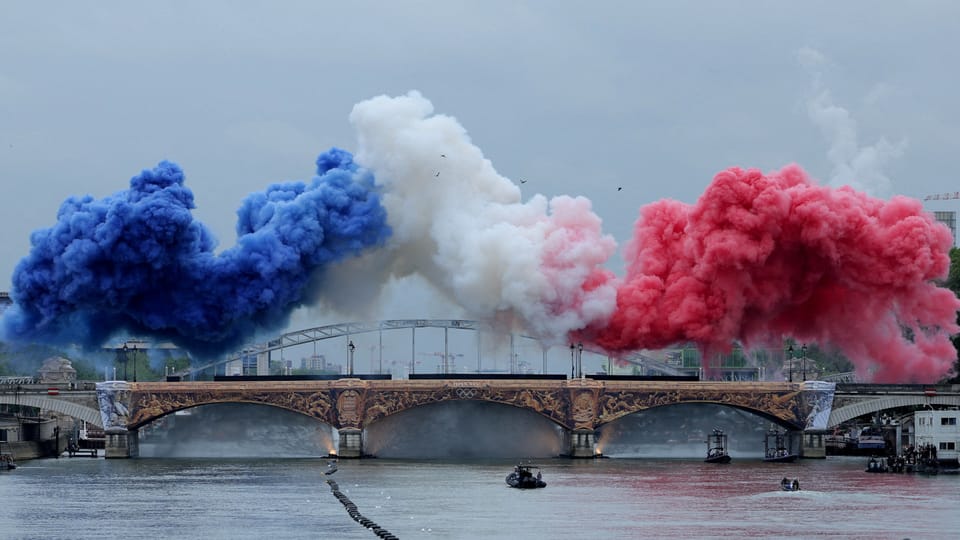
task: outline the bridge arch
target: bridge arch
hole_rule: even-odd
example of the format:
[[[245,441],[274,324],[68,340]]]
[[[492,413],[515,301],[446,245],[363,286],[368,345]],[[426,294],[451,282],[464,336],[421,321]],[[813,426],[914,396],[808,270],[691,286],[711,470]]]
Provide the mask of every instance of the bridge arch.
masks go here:
[[[889,409],[904,407],[934,405],[960,407],[960,396],[947,395],[943,396],[901,395],[889,395],[872,399],[859,401],[833,409],[829,418],[828,427],[834,427],[856,418]]]
[[[134,420],[129,425],[129,429],[138,429],[171,414],[204,406],[228,404],[251,404],[281,409],[311,418],[327,425],[331,425],[326,414],[318,414],[310,408],[300,408],[286,403],[278,402],[271,396],[264,396],[264,399],[248,396],[241,398],[217,398],[201,399],[187,403],[164,401],[147,401],[145,408],[138,409]]]
[[[652,406],[641,406],[633,408],[619,410],[614,414],[603,416],[597,426],[599,428],[634,414],[680,405],[693,404],[701,404],[714,405],[737,410],[753,414],[758,417],[790,430],[801,430],[805,427],[799,424],[792,418],[785,418],[765,410],[741,404],[717,400],[681,400],[670,403],[665,403]]]
[[[68,401],[60,399],[49,398],[41,395],[21,395],[16,396],[4,395],[0,395],[0,403],[31,407],[53,411],[72,417],[102,428],[103,424],[99,410],[88,407]]]
[[[563,428],[569,427],[556,415],[535,406],[536,402],[532,395],[526,396],[522,390],[519,396],[511,399],[499,399],[479,391],[475,388],[458,388],[459,395],[449,396],[445,395],[437,396],[437,399],[425,400],[405,406],[394,408],[385,408],[378,404],[368,405],[364,425],[366,427],[391,418],[401,413],[418,409],[424,407],[456,402],[478,402],[487,403],[514,408],[546,419],[554,425]]]

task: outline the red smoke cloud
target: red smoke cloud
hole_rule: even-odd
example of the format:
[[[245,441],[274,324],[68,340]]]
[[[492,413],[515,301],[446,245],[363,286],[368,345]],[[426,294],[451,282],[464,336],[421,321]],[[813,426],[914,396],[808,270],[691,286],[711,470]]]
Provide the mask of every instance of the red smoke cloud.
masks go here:
[[[950,231],[925,213],[919,201],[900,196],[884,202],[848,188],[833,189],[813,184],[802,169],[793,165],[766,175],[755,169],[732,168],[721,172],[693,206],[665,199],[642,208],[632,241],[625,247],[627,274],[617,292],[617,308],[608,325],[587,332],[592,342],[612,352],[662,347],[693,341],[706,351],[727,350],[736,339],[746,346],[779,346],[785,336],[840,349],[855,364],[859,373],[877,382],[934,381],[950,371],[957,354],[948,337],[957,332],[956,317],[960,303],[952,292],[932,282],[946,276],[949,268]]]

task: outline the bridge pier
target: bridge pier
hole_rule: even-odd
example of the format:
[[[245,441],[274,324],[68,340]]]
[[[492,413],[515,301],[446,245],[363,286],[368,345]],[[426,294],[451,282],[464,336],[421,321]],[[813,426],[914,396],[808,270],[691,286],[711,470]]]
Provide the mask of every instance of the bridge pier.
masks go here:
[[[596,447],[596,431],[592,429],[576,429],[568,432],[569,443],[569,449],[567,455],[572,458],[593,458],[597,456]]]
[[[138,430],[110,430],[105,432],[105,458],[132,458],[139,457],[139,435]]]
[[[828,433],[824,430],[806,430],[801,432],[802,438],[800,455],[804,458],[826,459],[826,451],[824,441],[825,434]]]
[[[339,436],[338,457],[343,458],[361,458],[363,455],[363,443],[362,430],[355,428],[342,428],[338,430]]]

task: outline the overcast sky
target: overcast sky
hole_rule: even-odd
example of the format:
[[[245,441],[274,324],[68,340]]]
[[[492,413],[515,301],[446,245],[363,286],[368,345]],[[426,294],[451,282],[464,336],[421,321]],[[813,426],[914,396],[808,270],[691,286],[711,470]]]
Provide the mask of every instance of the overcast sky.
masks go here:
[[[7,2],[0,17],[0,174],[4,204],[0,219],[0,290],[8,290],[15,265],[28,252],[31,231],[54,224],[58,207],[69,195],[105,196],[127,188],[130,177],[166,158],[183,166],[197,202],[196,216],[215,232],[222,248],[234,245],[237,207],[246,195],[277,181],[311,178],[317,154],[333,146],[355,151],[357,141],[348,117],[354,104],[378,95],[420,91],[440,113],[456,117],[502,176],[525,180],[522,196],[570,194],[589,197],[606,230],[623,246],[642,205],[667,197],[693,204],[718,171],[734,165],[768,171],[796,162],[824,184],[850,183],[883,198],[901,194],[917,197],[960,189],[952,164],[960,145],[960,78],[954,54],[960,49],[960,3],[951,1],[689,2],[442,1],[438,2],[205,1],[201,2]],[[397,292],[377,317],[457,317],[457,310],[440,302],[412,302]],[[336,314],[299,313],[293,326],[340,322]],[[958,200],[929,209],[957,209]],[[617,257],[610,268],[621,272]]]

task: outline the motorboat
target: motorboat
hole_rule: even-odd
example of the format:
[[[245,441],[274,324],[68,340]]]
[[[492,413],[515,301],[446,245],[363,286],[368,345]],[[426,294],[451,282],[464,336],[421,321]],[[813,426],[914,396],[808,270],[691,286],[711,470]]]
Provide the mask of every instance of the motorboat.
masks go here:
[[[546,486],[546,482],[542,480],[542,475],[539,466],[519,464],[515,466],[513,471],[507,475],[506,482],[511,488],[528,489],[542,488]]]
[[[886,464],[883,460],[879,460],[875,457],[871,457],[868,461],[867,466],[864,472],[873,473],[884,473],[889,471]]]
[[[0,456],[0,470],[12,470],[18,468],[11,453],[2,453]]]
[[[711,434],[707,441],[708,448],[705,462],[710,463],[729,463],[731,458],[727,450],[727,436],[722,430],[715,428]]]
[[[764,440],[765,452],[763,461],[767,462],[784,463],[791,463],[795,461],[799,458],[798,454],[792,453],[788,450],[785,444],[785,433],[779,430],[775,429],[767,432]]]
[[[798,478],[789,478],[785,477],[780,481],[780,486],[783,491],[800,491],[800,484]]]

